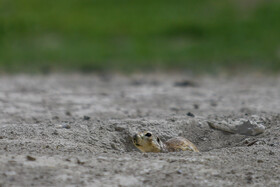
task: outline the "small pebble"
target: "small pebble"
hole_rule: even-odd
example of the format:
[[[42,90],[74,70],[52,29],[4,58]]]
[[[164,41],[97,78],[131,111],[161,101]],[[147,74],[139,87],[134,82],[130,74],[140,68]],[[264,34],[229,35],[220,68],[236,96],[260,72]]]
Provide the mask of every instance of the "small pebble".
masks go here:
[[[216,107],[217,106],[217,102],[213,101],[210,101],[210,105],[213,107]]]
[[[55,135],[58,135],[59,134],[57,130],[53,130],[55,131],[51,134]]]
[[[53,116],[52,119],[55,120],[59,120],[59,117],[57,116]]]
[[[26,159],[29,161],[35,161],[36,159],[36,158],[28,155],[27,157],[26,155]]]
[[[275,154],[272,150],[271,152],[270,150],[269,155],[275,155]]]
[[[113,143],[111,143],[111,147],[116,150],[118,150],[116,145]]]
[[[182,171],[181,170],[177,170],[178,175],[179,174],[182,174]]]
[[[189,112],[188,111],[187,116],[194,117],[196,116],[192,113],[190,112]]]
[[[67,116],[71,116],[72,115],[70,111],[66,111],[65,113]]]
[[[72,127],[68,124],[65,124],[61,126],[61,128],[70,129]]]
[[[199,109],[199,105],[197,104],[195,104],[193,105],[194,109]]]
[[[143,156],[147,158],[148,156],[148,154],[144,153]]]
[[[188,80],[182,80],[184,81],[179,81],[174,83],[174,86],[177,87],[194,87],[197,85],[193,82]]]
[[[86,164],[84,163],[86,162],[82,161],[78,158],[77,159],[77,164],[82,165]]]
[[[84,116],[83,119],[86,120],[90,120],[90,117],[88,116]]]

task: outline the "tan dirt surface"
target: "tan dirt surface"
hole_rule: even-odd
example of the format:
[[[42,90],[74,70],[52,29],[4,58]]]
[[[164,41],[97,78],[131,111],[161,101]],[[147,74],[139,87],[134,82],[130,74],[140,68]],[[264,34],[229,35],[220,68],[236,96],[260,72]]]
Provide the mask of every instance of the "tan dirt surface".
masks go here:
[[[238,76],[232,77],[223,76],[213,77],[193,77],[185,75],[175,75],[155,74],[122,76],[123,75],[54,75],[44,76],[32,75],[0,76],[0,186],[183,186],[280,186],[280,77],[268,77],[261,75]],[[131,138],[134,132],[148,130],[154,132],[164,141],[177,136],[182,136],[193,142],[200,149],[200,153],[187,152],[169,153],[141,153],[132,145]],[[221,121],[227,119],[233,120],[241,118],[252,119],[258,116],[266,129],[264,133],[256,136],[248,136],[228,133],[212,129],[208,125],[208,120]]]

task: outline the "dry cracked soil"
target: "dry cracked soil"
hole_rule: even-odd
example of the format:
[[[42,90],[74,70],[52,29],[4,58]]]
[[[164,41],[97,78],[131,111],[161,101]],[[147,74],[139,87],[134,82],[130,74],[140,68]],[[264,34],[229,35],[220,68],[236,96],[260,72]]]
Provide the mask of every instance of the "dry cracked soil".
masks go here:
[[[1,75],[0,83],[0,186],[184,186],[280,186],[280,76],[253,75],[229,76],[197,76],[167,74],[101,75],[70,75],[55,74],[51,75]],[[200,153],[187,152],[165,153],[140,153],[132,144],[131,137],[134,133],[142,130],[150,130],[164,140],[177,136],[184,136],[199,147]],[[264,133],[256,136],[249,136],[229,133],[209,128],[208,120],[222,121],[226,119],[234,120],[240,118],[251,119],[258,116],[266,129]]]

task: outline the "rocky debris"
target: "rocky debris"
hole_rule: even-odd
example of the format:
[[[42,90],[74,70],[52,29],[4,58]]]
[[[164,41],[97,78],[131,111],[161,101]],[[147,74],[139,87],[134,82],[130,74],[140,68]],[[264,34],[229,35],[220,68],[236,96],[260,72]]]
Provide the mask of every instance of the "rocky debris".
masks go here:
[[[265,126],[258,122],[252,120],[244,119],[240,118],[242,119],[234,120],[225,120],[220,122],[214,121],[208,121],[208,125],[212,128],[220,130],[231,133],[244,135],[253,136],[263,133],[265,130]]]

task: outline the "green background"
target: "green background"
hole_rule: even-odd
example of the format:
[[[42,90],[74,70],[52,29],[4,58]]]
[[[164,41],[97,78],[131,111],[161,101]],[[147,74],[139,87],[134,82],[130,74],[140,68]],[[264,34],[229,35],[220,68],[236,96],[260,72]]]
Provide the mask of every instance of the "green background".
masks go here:
[[[280,68],[280,2],[275,0],[171,0],[43,0],[0,0],[0,72],[38,72],[61,71],[80,71],[84,72],[113,70],[122,71],[136,71],[141,70],[152,71],[156,69],[169,70],[182,70],[200,72],[231,71],[240,70],[254,70],[279,72]]]

